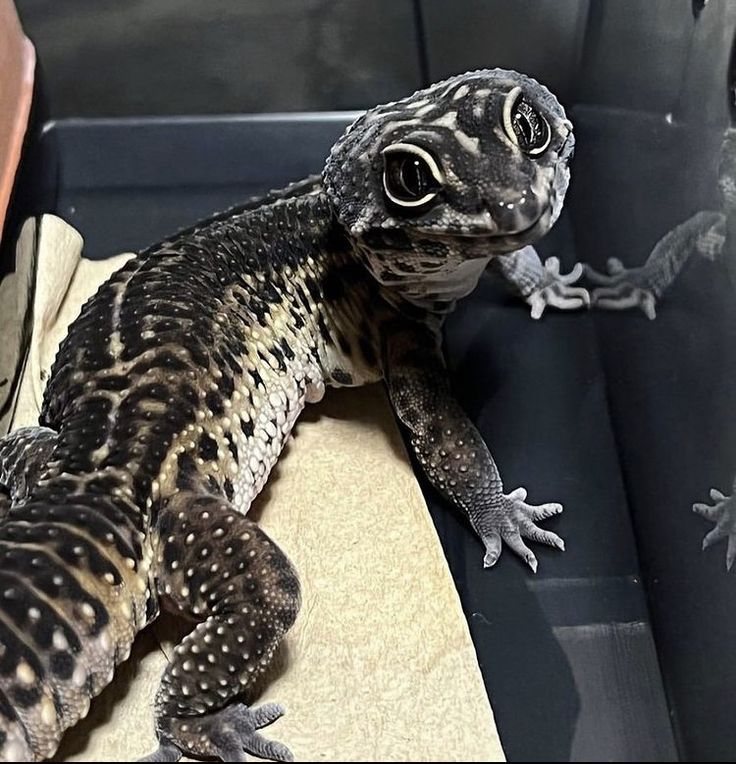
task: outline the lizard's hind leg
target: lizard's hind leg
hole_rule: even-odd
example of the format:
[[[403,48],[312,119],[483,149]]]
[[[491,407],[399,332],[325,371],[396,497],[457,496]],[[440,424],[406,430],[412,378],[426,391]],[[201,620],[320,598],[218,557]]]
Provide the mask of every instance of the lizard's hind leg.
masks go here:
[[[175,761],[183,754],[232,761],[243,761],[246,753],[287,762],[293,758],[285,745],[265,740],[257,731],[284,713],[279,705],[268,704],[254,710],[242,703],[229,703],[236,697],[251,690],[256,678],[266,670],[280,641],[295,619],[300,603],[299,585],[295,572],[284,554],[254,523],[241,516],[224,498],[182,490],[168,501],[159,517],[158,585],[162,596],[184,613],[200,621],[193,631],[176,647],[174,657],[165,672],[155,701],[156,725],[160,747],[148,760]]]
[[[49,428],[36,426],[30,426],[17,429],[0,439],[0,516],[2,516],[3,498],[7,512],[10,505],[26,500],[45,469],[57,442],[58,434]]]

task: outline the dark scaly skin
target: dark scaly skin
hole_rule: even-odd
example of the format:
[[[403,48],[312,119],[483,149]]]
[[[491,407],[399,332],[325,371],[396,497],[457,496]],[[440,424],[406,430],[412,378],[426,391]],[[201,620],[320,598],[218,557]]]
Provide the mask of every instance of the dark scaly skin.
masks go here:
[[[472,289],[488,260],[523,248],[547,231],[559,213],[568,179],[566,164],[572,148],[571,126],[553,96],[534,81],[514,73],[495,70],[461,75],[408,98],[365,113],[334,147],[323,174],[211,219],[146,250],[111,277],[87,303],[62,343],[46,389],[38,440],[54,447],[42,470],[18,477],[22,447],[35,432],[0,440],[0,453],[11,468],[0,475],[12,502],[0,534],[0,760],[41,759],[54,753],[63,731],[85,715],[90,699],[111,680],[114,666],[127,657],[134,635],[157,615],[162,598],[198,623],[166,669],[154,706],[160,747],[151,760],[176,760],[183,754],[240,761],[247,752],[286,761],[291,752],[256,732],[282,713],[277,705],[253,709],[232,700],[249,691],[298,614],[299,582],[284,553],[243,515],[261,488],[303,406],[322,397],[325,385],[356,385],[385,378],[392,402],[431,481],[466,514],[485,544],[487,566],[497,561],[503,539],[534,568],[537,562],[521,537],[561,546],[561,540],[533,523],[561,509],[558,505],[527,506],[521,489],[506,495],[491,453],[449,392],[438,349],[442,321],[457,299]],[[442,170],[442,190],[421,209],[399,209],[382,183],[385,146],[409,143],[433,154]],[[571,308],[585,302],[571,280],[527,258],[516,287],[526,299]],[[531,158],[503,122],[521,92],[549,124],[549,146]],[[512,281],[520,271],[512,263],[503,273]]]

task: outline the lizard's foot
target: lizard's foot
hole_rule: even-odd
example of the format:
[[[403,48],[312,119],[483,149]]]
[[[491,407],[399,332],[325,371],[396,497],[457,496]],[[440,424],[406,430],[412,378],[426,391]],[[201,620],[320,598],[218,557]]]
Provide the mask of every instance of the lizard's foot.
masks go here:
[[[285,745],[265,738],[257,731],[283,716],[284,710],[279,704],[269,703],[256,708],[250,708],[237,702],[214,713],[199,717],[175,718],[160,726],[160,746],[155,752],[139,761],[176,762],[185,754],[199,758],[213,759],[228,762],[246,761],[247,752],[260,758],[286,762],[293,761],[293,755]]]
[[[589,265],[585,264],[585,274],[588,279],[599,286],[591,292],[591,300],[594,307],[612,310],[623,310],[639,307],[651,321],[656,318],[656,297],[654,293],[647,285],[646,274],[643,268],[626,269],[621,261],[616,258],[610,258],[607,262],[607,273],[602,273],[596,270]]]
[[[703,539],[703,549],[707,549],[711,545],[725,538],[728,539],[726,558],[726,566],[729,571],[736,559],[736,497],[726,495],[714,488],[710,492],[710,497],[714,503],[711,505],[703,503],[697,503],[693,505],[693,511],[699,515],[714,523],[715,527]]]
[[[563,310],[570,310],[590,307],[591,298],[587,289],[573,285],[579,280],[583,273],[583,266],[579,263],[575,265],[570,273],[562,274],[560,270],[560,260],[556,257],[550,257],[544,263],[543,268],[544,274],[538,288],[530,294],[526,299],[531,308],[531,318],[540,319],[548,305]]]
[[[282,706],[271,703],[255,708],[229,701],[251,691],[252,685],[272,661],[276,648],[296,618],[300,601],[298,577],[287,558],[259,527],[242,515],[223,497],[185,488],[167,500],[160,511],[158,529],[161,539],[156,559],[159,590],[169,606],[200,621],[178,645],[163,675],[155,701],[156,729],[160,745],[152,760],[173,760],[180,754],[226,761],[244,761],[246,753],[281,761],[293,760],[287,747],[263,738],[257,731],[283,715]]]
[[[536,557],[524,542],[523,538],[552,546],[564,552],[565,546],[564,541],[556,534],[538,527],[535,523],[564,511],[560,503],[549,503],[538,505],[532,505],[525,502],[527,491],[521,487],[504,496],[505,501],[500,511],[493,512],[491,516],[483,519],[481,537],[486,550],[484,558],[484,567],[491,567],[497,562],[504,542],[529,565],[533,572],[536,572],[538,564]]]

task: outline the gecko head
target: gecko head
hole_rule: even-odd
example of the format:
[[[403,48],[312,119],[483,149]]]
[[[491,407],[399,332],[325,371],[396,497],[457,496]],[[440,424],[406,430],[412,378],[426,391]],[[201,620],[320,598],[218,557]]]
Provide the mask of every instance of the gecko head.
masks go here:
[[[466,260],[511,252],[543,236],[558,217],[569,180],[568,162],[573,150],[572,126],[554,95],[533,79],[512,71],[497,69],[472,72],[452,77],[402,100],[371,109],[356,120],[334,146],[324,169],[325,188],[340,221],[350,234],[371,251],[402,252],[405,268],[409,251],[432,272],[441,260],[458,264]]]

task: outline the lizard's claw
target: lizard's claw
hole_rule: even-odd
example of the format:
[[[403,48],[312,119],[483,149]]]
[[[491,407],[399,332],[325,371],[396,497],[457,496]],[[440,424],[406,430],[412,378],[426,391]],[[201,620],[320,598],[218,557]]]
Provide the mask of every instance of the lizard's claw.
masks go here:
[[[548,305],[560,309],[576,309],[590,306],[591,301],[589,292],[585,288],[573,286],[583,274],[583,265],[578,262],[568,274],[562,274],[560,270],[560,260],[556,257],[549,257],[543,265],[546,276],[539,288],[530,294],[527,300],[531,308],[531,318],[540,319]]]
[[[596,270],[589,265],[585,265],[585,275],[590,281],[600,286],[592,291],[591,297],[592,305],[600,308],[612,310],[622,310],[639,307],[651,321],[656,317],[656,297],[653,291],[648,287],[646,274],[643,268],[626,269],[621,261],[616,258],[610,258],[607,262],[607,273],[602,273]]]
[[[713,487],[710,492],[710,497],[714,504],[696,503],[692,506],[694,512],[715,524],[714,528],[705,535],[702,546],[704,550],[722,539],[727,538],[726,567],[730,571],[736,558],[736,498],[732,496],[727,496]]]
[[[523,538],[552,546],[564,552],[565,546],[564,541],[556,534],[538,527],[535,523],[564,511],[560,503],[549,503],[538,505],[532,505],[525,502],[527,491],[523,488],[518,488],[509,494],[504,496],[505,500],[500,512],[494,514],[492,519],[484,525],[484,531],[481,535],[486,551],[484,558],[484,567],[491,567],[497,562],[504,542],[536,572],[538,564],[536,557],[524,542]]]

